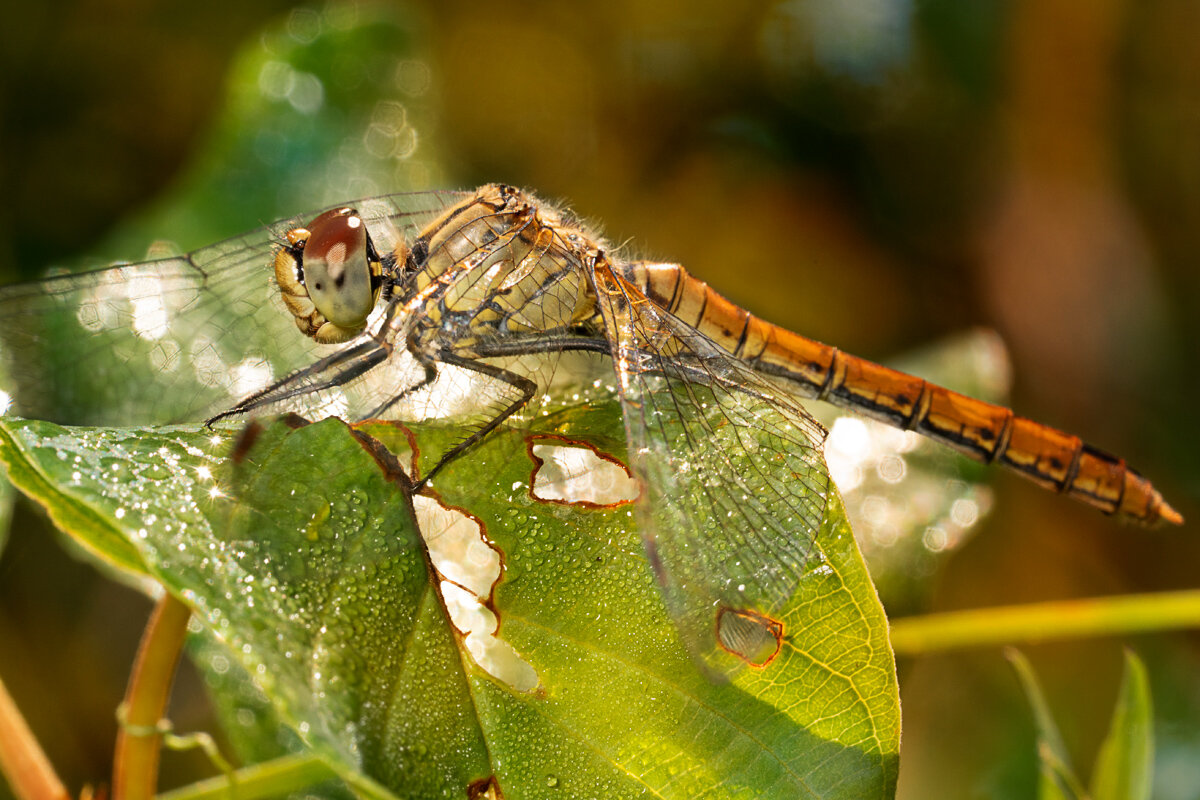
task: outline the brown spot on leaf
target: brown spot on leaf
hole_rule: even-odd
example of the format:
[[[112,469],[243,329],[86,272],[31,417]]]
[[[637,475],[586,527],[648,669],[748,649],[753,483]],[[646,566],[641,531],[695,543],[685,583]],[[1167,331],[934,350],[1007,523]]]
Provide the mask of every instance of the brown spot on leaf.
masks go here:
[[[494,775],[474,781],[468,785],[468,800],[503,800],[504,796],[500,788],[498,781]]]
[[[722,607],[718,611],[716,621],[717,640],[720,646],[752,667],[763,668],[770,664],[781,649],[784,628],[781,622],[755,611]]]
[[[601,451],[590,443],[561,436],[540,434],[526,437],[527,453],[534,466],[530,477],[530,495],[535,501],[595,509],[611,509],[634,502],[640,495],[640,486],[628,467],[617,458]],[[547,463],[545,456],[549,452],[555,456],[553,464]],[[542,453],[535,452],[535,448],[540,448]]]
[[[487,537],[484,522],[464,509],[448,505],[433,493],[413,497],[417,519],[426,547],[426,552],[440,591],[443,607],[460,643],[481,669],[519,691],[530,692],[539,687],[538,677],[532,666],[520,656],[512,646],[500,638],[501,616],[494,602],[494,592],[504,573],[503,553]]]

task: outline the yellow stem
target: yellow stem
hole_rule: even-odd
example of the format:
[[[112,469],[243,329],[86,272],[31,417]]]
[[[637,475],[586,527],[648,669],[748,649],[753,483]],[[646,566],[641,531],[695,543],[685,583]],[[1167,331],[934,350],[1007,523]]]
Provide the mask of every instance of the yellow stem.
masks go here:
[[[1187,628],[1200,628],[1200,589],[1174,592],[1062,601],[941,613],[898,619],[891,622],[891,643],[896,654],[912,656],[956,648],[981,647],[1056,639],[1092,637]]]
[[[143,635],[123,705],[114,759],[112,800],[152,800],[156,792],[159,755],[162,737],[159,726],[164,714],[171,686],[186,634],[187,624],[191,613],[188,607],[168,593],[164,594],[154,611]]]
[[[6,777],[16,797],[20,800],[69,800],[69,795],[2,682],[0,682],[0,770]]]

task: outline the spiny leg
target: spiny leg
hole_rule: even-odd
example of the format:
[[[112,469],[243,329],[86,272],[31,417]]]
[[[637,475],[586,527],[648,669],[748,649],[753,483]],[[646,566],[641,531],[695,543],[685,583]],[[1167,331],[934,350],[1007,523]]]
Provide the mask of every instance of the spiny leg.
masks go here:
[[[376,407],[361,419],[374,419],[378,418],[396,404],[418,391],[432,384],[438,375],[434,361],[423,353],[415,344],[414,338],[410,337],[407,348],[408,352],[423,369],[424,373],[422,378],[419,382],[407,387],[397,394]]]
[[[476,358],[509,357],[569,351],[584,351],[608,355],[610,351],[607,341],[597,338],[586,338],[579,336],[563,336],[559,337],[540,336],[508,342],[500,341],[473,345],[472,349]],[[374,409],[362,418],[367,419],[377,418],[399,402],[433,383],[437,376],[436,361],[426,356],[411,337],[407,350],[424,370],[424,376],[419,382],[406,388]]]
[[[392,348],[370,339],[322,359],[309,367],[286,376],[273,384],[246,397],[229,410],[219,413],[204,423],[208,427],[221,420],[233,416],[248,413],[260,407],[342,385],[364,374],[387,359]],[[302,383],[306,378],[333,371],[330,375],[313,384]]]
[[[507,384],[520,392],[520,396],[477,430],[442,455],[438,462],[416,486],[415,491],[419,492],[442,468],[464,452],[477,444],[507,419],[526,405],[535,395],[537,386],[534,381],[503,368],[479,360],[466,358],[447,352],[438,354],[437,360],[443,363],[459,367],[491,377]]]
[[[496,341],[473,344],[470,348],[476,357],[490,358],[495,357],[511,357],[549,353],[558,353],[566,351],[582,351],[610,355],[612,351],[606,339],[590,336],[571,334],[554,336],[550,335],[541,335],[507,341]]]
[[[524,338],[508,341],[497,341],[474,344],[470,347],[475,356],[481,358],[513,357],[571,351],[589,352],[611,356],[611,348],[607,340],[582,333]],[[698,383],[718,385],[728,391],[741,394],[763,402],[770,402],[770,398],[759,391],[736,381],[713,374],[710,370],[706,370],[700,360],[676,355],[670,362],[647,352],[639,352],[639,364],[635,371],[653,375],[678,378]]]

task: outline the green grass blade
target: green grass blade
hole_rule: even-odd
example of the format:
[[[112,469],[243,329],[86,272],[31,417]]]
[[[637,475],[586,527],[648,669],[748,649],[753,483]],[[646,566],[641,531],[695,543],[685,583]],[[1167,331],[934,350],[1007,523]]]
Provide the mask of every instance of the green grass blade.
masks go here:
[[[1154,743],[1153,730],[1153,707],[1147,671],[1141,659],[1131,651],[1125,650],[1125,668],[1118,698],[1108,733],[1102,745],[1093,774],[1092,793],[1094,800],[1146,800],[1150,797],[1153,772]]]

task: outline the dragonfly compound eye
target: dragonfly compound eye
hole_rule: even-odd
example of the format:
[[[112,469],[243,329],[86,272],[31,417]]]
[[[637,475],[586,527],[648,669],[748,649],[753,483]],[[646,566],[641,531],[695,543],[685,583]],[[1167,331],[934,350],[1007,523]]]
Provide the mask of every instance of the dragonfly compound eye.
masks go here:
[[[293,247],[282,249],[276,258],[276,275],[284,300],[295,317],[298,327],[306,334],[323,343],[335,343],[349,340],[362,331],[377,299],[380,285],[381,266],[370,244],[366,227],[356,211],[348,207],[322,213],[304,229],[297,229],[287,235]]]

